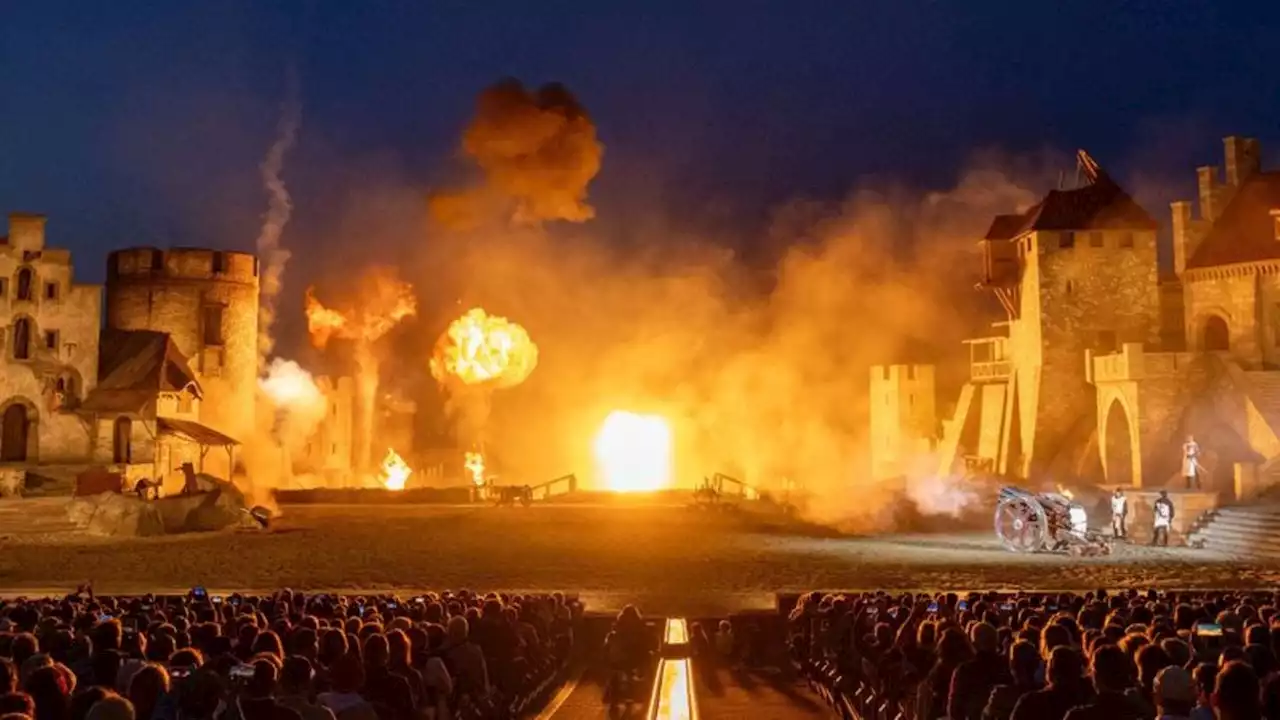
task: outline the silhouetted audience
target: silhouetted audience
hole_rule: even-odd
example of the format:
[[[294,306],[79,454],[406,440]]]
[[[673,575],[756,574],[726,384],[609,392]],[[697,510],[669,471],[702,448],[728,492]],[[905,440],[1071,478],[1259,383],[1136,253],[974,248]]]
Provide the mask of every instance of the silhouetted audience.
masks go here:
[[[809,593],[799,597],[787,620],[791,659],[827,697],[849,704],[843,714],[923,720],[1079,720],[1135,718],[1169,720],[1280,720],[1280,592],[1168,592],[1126,590],[1052,594],[1013,593],[921,594],[854,593],[848,595]]]
[[[184,597],[95,598],[88,589],[62,599],[0,601],[0,718],[29,720],[481,720],[506,717],[566,666],[572,647],[572,621],[581,608],[561,595],[480,595],[466,591],[430,594],[405,603],[394,597],[347,597],[281,592],[271,596],[211,598],[200,592]]]

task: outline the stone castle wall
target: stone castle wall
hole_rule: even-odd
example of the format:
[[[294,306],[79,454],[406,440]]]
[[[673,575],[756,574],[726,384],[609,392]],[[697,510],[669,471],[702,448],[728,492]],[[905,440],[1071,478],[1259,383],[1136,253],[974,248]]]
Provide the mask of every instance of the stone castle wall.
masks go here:
[[[1022,439],[1026,454],[1021,474],[1028,475],[1055,459],[1078,432],[1090,429],[1096,408],[1096,391],[1089,385],[1084,358],[1086,350],[1114,349],[1127,342],[1156,344],[1160,343],[1161,305],[1157,271],[1155,231],[1106,230],[1069,233],[1037,232],[1032,235],[1023,283],[1022,315],[1011,328],[1010,352],[1017,374]]]

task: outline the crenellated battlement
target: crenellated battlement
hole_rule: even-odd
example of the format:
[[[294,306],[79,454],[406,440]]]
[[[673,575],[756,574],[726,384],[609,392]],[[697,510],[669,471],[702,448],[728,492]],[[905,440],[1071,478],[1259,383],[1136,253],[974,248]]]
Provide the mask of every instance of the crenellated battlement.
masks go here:
[[[108,276],[113,280],[128,282],[134,278],[150,283],[162,279],[240,282],[254,284],[258,283],[259,265],[258,258],[250,253],[199,248],[174,248],[134,247],[111,252],[108,259]]]

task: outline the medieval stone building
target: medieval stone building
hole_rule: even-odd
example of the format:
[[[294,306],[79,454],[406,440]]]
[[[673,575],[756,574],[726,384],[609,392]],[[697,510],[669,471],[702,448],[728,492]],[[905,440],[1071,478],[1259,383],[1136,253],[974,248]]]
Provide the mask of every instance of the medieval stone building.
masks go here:
[[[1087,155],[1080,153],[1081,186],[1053,191],[1026,212],[996,217],[981,244],[984,261],[981,287],[998,298],[1005,312],[991,336],[968,340],[970,372],[929,456],[936,474],[951,475],[978,470],[1011,477],[1058,483],[1078,481],[1143,488],[1176,487],[1180,481],[1180,445],[1193,434],[1205,450],[1206,493],[1245,497],[1280,478],[1280,173],[1262,171],[1257,140],[1233,137],[1225,139],[1225,177],[1213,166],[1198,169],[1199,209],[1190,202],[1173,203],[1174,277],[1161,277],[1157,257],[1157,222]],[[928,365],[873,368],[872,466],[882,478],[904,471],[904,457],[929,444],[922,419],[901,411],[901,402],[875,402],[876,394],[901,396],[910,384],[901,378],[927,377]]]
[[[0,374],[0,462],[8,464],[77,462],[88,455],[91,441],[76,410],[80,400],[96,384],[98,373],[98,342],[101,313],[101,286],[75,282],[69,251],[45,246],[46,219],[40,215],[11,214],[8,238],[0,238],[0,304],[6,319],[3,340],[3,370]]]

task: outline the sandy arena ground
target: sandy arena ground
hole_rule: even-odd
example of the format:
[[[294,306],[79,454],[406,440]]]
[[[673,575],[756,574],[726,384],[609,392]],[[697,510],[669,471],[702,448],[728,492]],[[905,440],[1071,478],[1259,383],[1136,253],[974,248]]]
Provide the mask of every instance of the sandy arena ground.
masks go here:
[[[1004,551],[990,534],[866,537],[841,536],[824,528],[788,526],[779,521],[677,507],[549,506],[526,508],[347,506],[289,506],[271,533],[237,532],[150,539],[112,540],[71,535],[9,536],[0,542],[0,589],[61,591],[90,578],[99,592],[181,591],[199,583],[216,592],[283,587],[356,590],[456,588],[581,591],[593,606],[605,610],[632,600],[653,611],[692,612],[771,606],[773,592],[815,589],[912,589],[984,587],[1058,589],[1131,586],[1177,588],[1269,587],[1280,583],[1280,564],[1244,563],[1200,550],[1120,546],[1110,558],[1080,559],[1057,555],[1016,555]]]

